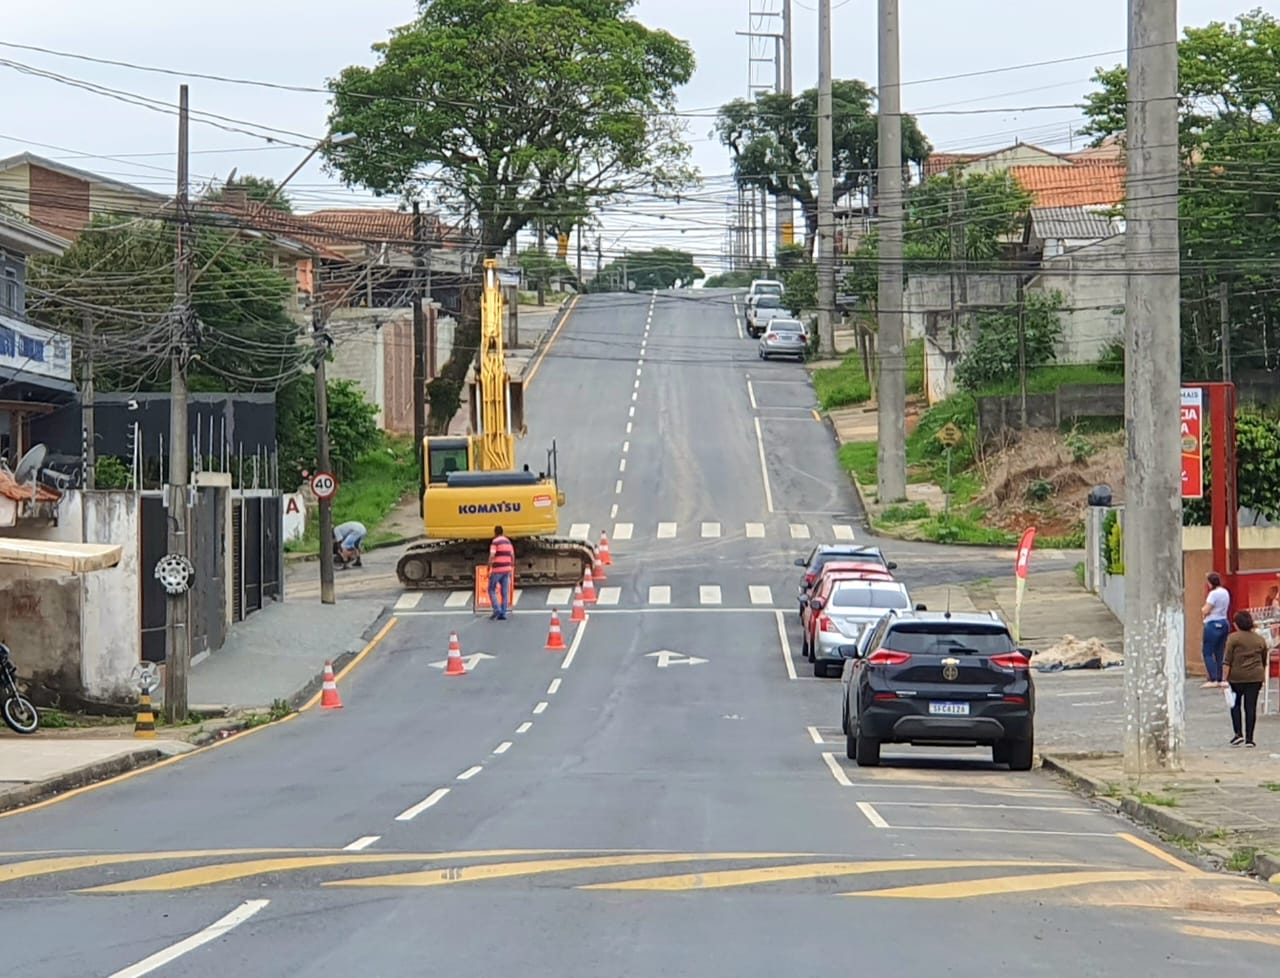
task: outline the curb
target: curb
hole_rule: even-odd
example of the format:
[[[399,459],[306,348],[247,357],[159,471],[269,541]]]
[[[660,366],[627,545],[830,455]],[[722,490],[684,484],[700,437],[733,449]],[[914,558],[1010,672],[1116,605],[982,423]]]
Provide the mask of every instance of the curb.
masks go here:
[[[27,784],[0,792],[0,812],[6,812],[25,807],[68,791],[112,778],[136,769],[154,764],[170,755],[155,747],[135,749],[126,754],[83,766],[43,781]]]
[[[411,536],[392,538],[364,548],[364,552],[374,551],[402,546],[427,539],[421,534]],[[285,552],[285,564],[319,560],[319,553],[311,551],[305,552]]]

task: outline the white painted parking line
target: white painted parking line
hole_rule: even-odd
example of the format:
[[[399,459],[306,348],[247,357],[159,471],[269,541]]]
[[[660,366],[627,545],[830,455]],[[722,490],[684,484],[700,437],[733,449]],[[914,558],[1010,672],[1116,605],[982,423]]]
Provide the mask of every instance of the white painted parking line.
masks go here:
[[[677,523],[673,522],[659,522],[657,529],[657,538],[662,539],[675,538],[677,531]]]
[[[652,605],[669,605],[671,600],[671,588],[664,585],[662,586],[650,586],[648,590],[648,603]]]
[[[753,418],[757,447],[758,459],[760,467],[767,509],[770,514],[775,512],[768,472],[762,428],[759,417]]]
[[[596,604],[602,606],[615,606],[619,604],[621,593],[621,588],[616,586],[606,586],[598,589],[597,594],[597,600]]]
[[[510,741],[505,741],[501,743],[494,749],[493,754],[498,755],[505,754],[514,744]]]
[[[480,765],[474,765],[458,775],[456,780],[469,780],[482,771],[483,767]]]
[[[755,605],[771,605],[773,601],[771,586],[749,585],[749,592],[751,603]]]
[[[754,410],[758,409],[758,405],[755,396],[753,386],[751,381],[747,380],[746,385],[749,399],[750,407]]]
[[[796,524],[794,523],[789,525],[790,535],[792,539],[810,539],[810,531],[807,524]]]
[[[807,726],[807,730],[813,743],[820,745],[824,744],[825,742],[820,732],[813,726]]]
[[[783,611],[775,611],[775,621],[785,668],[790,680],[797,680],[797,675],[786,630]]]
[[[396,821],[408,821],[435,805],[449,793],[450,788],[438,788],[422,801],[396,816]]]
[[[394,607],[395,611],[410,610],[417,607],[423,596],[423,592],[407,592],[399,597],[395,603]]]
[[[699,595],[700,603],[704,605],[710,604],[715,605],[721,604],[721,588],[717,585],[699,585]]]
[[[951,803],[943,801],[918,802],[906,801],[881,801],[876,803],[883,807],[892,806],[910,808],[947,809],[1009,810],[1046,812],[1058,814],[1093,815],[1097,814],[1097,810],[1078,806],[1024,805],[1012,805],[1005,803]]]
[[[763,538],[765,535],[765,524],[757,522],[748,522],[746,525],[746,536],[749,538]]]
[[[546,605],[555,608],[566,606],[570,603],[573,593],[573,588],[552,588],[548,590]]]
[[[703,522],[701,525],[701,536],[704,538],[715,538],[721,536],[721,524],[717,522]]]
[[[827,766],[835,780],[841,785],[845,787],[853,787],[852,783],[832,752],[823,752],[822,757],[824,762]]]
[[[867,819],[874,827],[882,829],[889,828],[887,821],[883,818],[869,802],[860,801],[856,803],[857,807]]]
[[[380,836],[365,836],[361,837],[344,847],[344,851],[361,851],[367,848],[380,839]]]
[[[575,523],[570,526],[569,533],[570,537],[589,539],[590,531],[590,523]]]
[[[845,524],[833,524],[832,529],[834,538],[839,541],[851,541],[855,539],[854,531],[852,526]]]
[[[614,540],[631,540],[633,536],[634,527],[632,523],[627,522],[625,523],[616,523],[614,527],[612,538]]]
[[[470,601],[472,597],[472,592],[459,590],[455,590],[450,593],[444,602],[444,607],[449,608],[456,608],[465,607]]]

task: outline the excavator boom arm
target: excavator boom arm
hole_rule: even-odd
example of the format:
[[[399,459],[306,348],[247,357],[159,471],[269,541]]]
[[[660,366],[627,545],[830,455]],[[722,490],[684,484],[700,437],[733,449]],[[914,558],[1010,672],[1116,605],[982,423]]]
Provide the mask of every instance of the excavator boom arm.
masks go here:
[[[511,423],[511,407],[510,378],[506,368],[502,331],[503,302],[496,259],[486,259],[484,263],[484,286],[481,305],[481,330],[479,354],[477,394],[479,401],[479,430],[475,436],[474,457],[479,471],[510,471],[515,469],[514,436]]]

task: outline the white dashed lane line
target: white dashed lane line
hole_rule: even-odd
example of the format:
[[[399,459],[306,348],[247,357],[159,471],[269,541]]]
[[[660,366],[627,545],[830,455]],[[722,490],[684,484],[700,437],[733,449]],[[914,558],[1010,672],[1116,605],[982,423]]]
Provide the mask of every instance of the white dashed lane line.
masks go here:
[[[516,734],[525,734],[533,725],[532,721],[525,721],[518,726],[516,730]]]
[[[344,851],[360,851],[367,848],[379,840],[380,836],[373,835],[371,836],[365,836],[361,837],[344,847]]]
[[[483,770],[483,766],[479,765],[474,765],[458,775],[457,776],[456,780],[469,780],[479,773]]]
[[[493,754],[498,755],[503,754],[513,746],[512,741],[504,741],[494,749]]]
[[[545,711],[549,705],[547,701],[542,701],[535,706],[532,711],[534,715],[539,715]]]
[[[396,821],[410,821],[423,812],[435,805],[449,793],[450,788],[438,788],[429,795],[422,801],[396,816]]]

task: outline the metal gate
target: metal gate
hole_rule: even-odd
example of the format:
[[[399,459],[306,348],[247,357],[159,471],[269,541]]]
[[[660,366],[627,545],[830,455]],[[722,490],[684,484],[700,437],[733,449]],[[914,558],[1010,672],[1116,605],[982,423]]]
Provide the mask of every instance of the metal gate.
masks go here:
[[[262,542],[262,595],[264,603],[269,599],[280,599],[282,595],[282,585],[283,544],[282,540],[283,520],[283,498],[278,496],[262,498],[261,536]]]
[[[140,500],[140,533],[139,550],[141,647],[143,660],[157,663],[164,662],[166,654],[167,595],[162,585],[155,579],[154,568],[167,551],[167,510],[160,494],[143,494]]]
[[[244,621],[243,592],[243,499],[233,499],[231,537],[232,617],[233,622]]]
[[[192,512],[191,541],[191,559],[196,571],[190,610],[192,634],[192,655],[217,650],[223,645],[226,636],[224,547],[225,541],[225,489],[214,487],[200,487],[196,493],[196,506]]]
[[[262,608],[263,596],[262,590],[263,572],[262,561],[263,551],[262,528],[262,499],[251,497],[244,500],[242,523],[243,545],[242,543],[243,562],[242,573],[244,614],[247,615]]]

